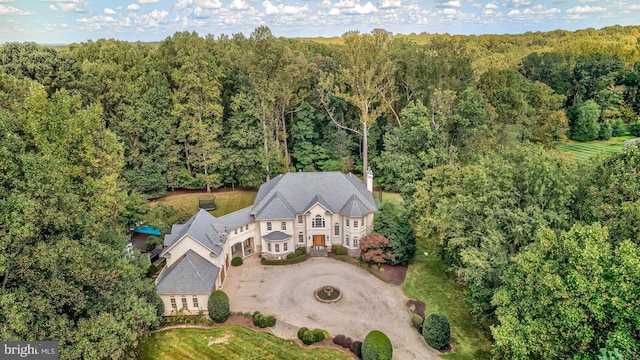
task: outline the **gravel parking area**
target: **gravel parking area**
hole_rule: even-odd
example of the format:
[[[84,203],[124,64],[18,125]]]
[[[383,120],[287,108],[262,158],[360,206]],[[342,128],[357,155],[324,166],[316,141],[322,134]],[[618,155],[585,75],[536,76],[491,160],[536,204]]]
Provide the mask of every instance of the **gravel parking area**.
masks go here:
[[[251,256],[242,266],[231,268],[224,285],[224,291],[228,294],[232,311],[253,311],[258,310],[265,314],[274,314],[277,319],[297,327],[320,328],[327,330],[333,336],[340,334],[362,341],[370,330],[380,330],[389,336],[394,349],[394,359],[438,359],[437,353],[426,345],[420,335],[412,327],[410,323],[411,316],[404,304],[407,300],[400,287],[383,282],[360,267],[329,258],[311,258],[300,264],[280,266],[262,266],[256,256]],[[314,297],[314,291],[324,285],[334,286],[342,291],[342,298],[338,303],[326,304],[318,302]]]

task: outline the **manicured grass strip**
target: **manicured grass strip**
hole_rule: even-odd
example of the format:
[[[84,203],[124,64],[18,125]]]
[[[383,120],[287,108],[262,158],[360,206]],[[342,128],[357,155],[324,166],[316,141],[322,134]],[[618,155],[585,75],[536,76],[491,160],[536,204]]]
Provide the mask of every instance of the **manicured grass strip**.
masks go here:
[[[322,359],[352,359],[349,355],[335,349],[321,348],[304,348],[293,341],[278,338],[269,333],[254,331],[239,325],[227,325],[210,329],[183,328],[166,330],[154,333],[140,345],[139,360],[212,359],[248,360],[255,359],[275,360]]]
[[[465,290],[457,282],[452,273],[447,271],[447,265],[441,261],[437,254],[437,244],[432,240],[417,239],[418,250],[414,259],[409,266],[403,286],[404,293],[409,297],[420,300],[426,303],[426,315],[436,312],[444,313],[451,325],[451,336],[456,352],[441,356],[446,359],[489,359],[492,340],[489,331],[482,328],[475,323],[469,312],[468,307],[464,304]],[[428,255],[423,255],[426,250]]]
[[[234,191],[230,191],[224,192],[208,193],[192,193],[168,196],[158,200],[153,203],[159,203],[179,209],[184,209],[187,213],[192,214],[198,212],[198,198],[201,196],[207,196],[212,195],[216,197],[216,209],[209,212],[213,215],[217,217],[233,212],[252,205],[257,193],[253,191],[244,191],[238,190]]]
[[[626,140],[633,139],[633,136],[622,136],[620,137],[612,138],[608,140],[603,140],[587,142],[577,142],[561,145],[560,150],[574,155],[578,162],[583,162],[592,157],[601,154],[609,154],[621,151],[624,147],[623,142]]]

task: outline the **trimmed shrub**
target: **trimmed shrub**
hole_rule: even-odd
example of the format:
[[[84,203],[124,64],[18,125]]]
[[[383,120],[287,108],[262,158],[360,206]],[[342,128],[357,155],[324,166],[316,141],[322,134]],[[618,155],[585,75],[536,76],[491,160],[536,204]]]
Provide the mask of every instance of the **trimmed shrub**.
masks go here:
[[[357,357],[362,358],[361,347],[362,349],[362,342],[360,341],[353,341],[350,346],[349,348],[351,352],[357,356]]]
[[[307,327],[303,327],[298,330],[297,335],[298,339],[302,340],[303,338],[304,333],[308,331],[308,329]]]
[[[450,325],[445,315],[438,313],[432,313],[424,320],[422,332],[424,338],[428,345],[437,350],[443,349],[450,341]]]
[[[349,337],[347,337],[344,341],[342,345],[345,348],[350,348],[350,347],[352,343],[352,339]]]
[[[153,299],[155,303],[156,307],[156,313],[158,316],[162,316],[162,315],[165,311],[165,306],[163,300],[156,294],[154,294]]]
[[[414,314],[413,315],[411,321],[413,327],[417,329],[420,333],[422,326],[424,320],[420,315]]]
[[[302,255],[306,254],[306,247],[299,247],[295,249],[295,253],[299,255],[299,256]]]
[[[314,342],[318,342],[321,341],[325,339],[325,335],[323,330],[321,329],[315,329],[312,331],[313,335]]]
[[[314,339],[315,339],[313,331],[307,330],[307,331],[303,333],[302,340],[303,343],[307,345],[309,345],[315,342]]]
[[[258,327],[261,328],[271,327],[275,326],[276,322],[276,320],[274,316],[265,316],[260,313],[261,312],[255,312],[253,318],[253,324]]]
[[[239,266],[243,264],[243,259],[240,257],[234,257],[233,259],[232,257],[231,264],[233,266]]]
[[[392,360],[392,345],[389,339],[382,331],[374,330],[369,333],[365,338],[362,344],[361,349],[361,356],[363,360]]]
[[[299,255],[294,252],[295,253],[291,253],[287,254],[286,258],[289,259],[294,259],[298,257]]]
[[[245,312],[244,315],[245,318],[248,318],[252,316],[250,312]]]
[[[338,255],[348,255],[348,249],[342,246],[338,246],[335,250],[335,254]]]
[[[341,335],[337,335],[332,339],[333,343],[338,345],[343,346],[345,339],[346,339],[345,336],[340,334]]]
[[[208,309],[209,315],[211,319],[218,323],[222,323],[226,321],[230,315],[229,299],[226,293],[221,290],[213,291],[209,297],[208,304]]]

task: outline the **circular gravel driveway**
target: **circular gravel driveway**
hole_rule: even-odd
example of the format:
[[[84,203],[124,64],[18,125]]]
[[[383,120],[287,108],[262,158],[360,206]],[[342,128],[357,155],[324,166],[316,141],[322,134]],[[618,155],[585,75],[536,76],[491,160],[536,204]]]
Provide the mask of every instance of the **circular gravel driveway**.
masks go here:
[[[230,299],[231,311],[260,311],[265,314],[273,314],[279,320],[298,327],[319,328],[325,329],[333,336],[340,334],[362,341],[370,330],[379,330],[387,334],[392,343],[394,351],[394,359],[438,359],[436,352],[428,347],[420,335],[410,324],[411,316],[405,305],[407,300],[400,287],[383,282],[360,267],[329,258],[311,258],[300,264],[281,266],[262,266],[256,256],[252,256],[241,266],[231,268],[225,281],[224,288]],[[326,304],[318,302],[312,293],[322,285],[330,285],[339,288],[344,294],[338,303]]]

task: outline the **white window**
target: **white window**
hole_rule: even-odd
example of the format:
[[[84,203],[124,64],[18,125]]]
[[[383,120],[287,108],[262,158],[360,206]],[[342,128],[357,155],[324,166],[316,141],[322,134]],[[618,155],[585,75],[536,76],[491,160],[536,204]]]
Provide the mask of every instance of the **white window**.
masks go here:
[[[234,232],[234,234],[237,234],[238,233],[238,229],[236,228]]]
[[[193,295],[192,300],[194,309],[195,308],[199,308],[198,300],[197,296]]]
[[[349,235],[346,235],[345,238],[345,246],[347,246],[348,248],[349,244]]]
[[[284,246],[284,250],[285,252],[288,251],[288,244],[289,243],[285,242],[283,248]]]
[[[271,243],[267,243],[267,248],[268,252],[271,252]]]
[[[298,237],[299,243],[303,243],[304,241],[304,236],[302,232],[299,232]]]
[[[325,219],[319,214],[315,216],[312,223],[312,227],[315,228],[324,228],[325,226]]]
[[[354,228],[358,228],[358,220],[354,220],[353,222],[353,226]]]
[[[248,230],[248,224],[246,224],[245,227],[245,231]]]
[[[280,252],[280,248],[279,244],[275,244],[275,252],[278,253]]]
[[[267,231],[271,231],[272,229],[272,224],[271,222],[267,222]]]
[[[358,247],[358,238],[354,236],[353,241],[353,247]]]
[[[286,222],[281,222],[281,230],[286,230]]]
[[[188,305],[186,296],[182,296],[181,300],[182,304],[182,308],[184,309],[188,308]]]
[[[350,224],[349,219],[346,219],[346,225],[345,225],[348,229],[350,226]]]
[[[340,231],[339,228],[339,223],[336,222],[334,225],[334,234],[335,236],[339,236]]]
[[[171,306],[174,310],[177,310],[177,305],[176,300],[173,296],[170,298]]]
[[[303,219],[302,215],[298,215],[297,218],[297,220],[298,224],[302,224],[303,223]]]

